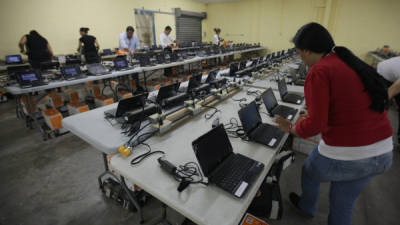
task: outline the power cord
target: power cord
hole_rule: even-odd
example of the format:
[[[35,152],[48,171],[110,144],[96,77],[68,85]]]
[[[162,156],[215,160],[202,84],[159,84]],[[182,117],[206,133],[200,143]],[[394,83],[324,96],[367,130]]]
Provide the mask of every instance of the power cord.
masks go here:
[[[221,113],[221,111],[215,107],[206,105],[202,105],[202,107],[204,107],[214,109],[214,111],[210,113],[208,113],[208,112],[204,114],[205,119],[208,120],[212,118],[216,113]]]
[[[150,145],[149,145],[145,143],[139,143],[142,145],[146,146],[148,149],[148,151],[136,157],[131,160],[131,164],[132,166],[140,164],[142,161],[152,155],[157,154],[161,154],[165,155],[165,152],[163,151],[152,151]]]

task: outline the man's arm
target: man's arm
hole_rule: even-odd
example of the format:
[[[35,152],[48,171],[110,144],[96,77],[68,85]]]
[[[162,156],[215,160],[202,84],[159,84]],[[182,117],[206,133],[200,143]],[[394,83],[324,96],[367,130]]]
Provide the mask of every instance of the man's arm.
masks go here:
[[[53,51],[49,43],[47,43],[47,48],[48,52],[50,55],[51,58],[54,54],[53,53]]]
[[[126,40],[123,35],[120,35],[119,40],[119,44],[120,50],[124,50],[129,51],[129,47],[127,42],[126,41]]]

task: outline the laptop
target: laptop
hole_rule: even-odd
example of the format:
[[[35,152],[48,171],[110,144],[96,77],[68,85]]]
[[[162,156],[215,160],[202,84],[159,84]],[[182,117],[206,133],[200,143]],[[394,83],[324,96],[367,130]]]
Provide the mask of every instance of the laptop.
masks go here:
[[[278,115],[289,120],[293,120],[295,116],[298,111],[297,109],[282,105],[279,105],[274,94],[272,89],[270,88],[269,88],[262,94],[262,98],[266,108],[269,114],[272,116]]]
[[[17,81],[19,84],[21,88],[27,88],[45,85],[47,85],[47,83],[43,81],[42,77],[39,71],[27,70],[29,71],[18,72],[16,76]]]
[[[281,98],[284,102],[296,104],[301,104],[304,98],[302,95],[297,94],[293,92],[288,92],[287,87],[287,85],[284,79],[282,79],[278,81],[278,87]]]
[[[233,149],[225,130],[222,124],[221,124],[192,142],[193,149],[204,176],[208,178],[209,182],[230,193],[239,198],[243,197],[253,184],[261,173],[264,167],[264,164],[238,153],[234,153]]]
[[[129,69],[128,62],[126,59],[126,57],[122,56],[124,57],[117,57],[113,60],[114,64],[114,69],[117,70],[125,70]]]
[[[202,91],[206,91],[207,92],[210,87],[210,85],[208,84],[203,84],[201,83],[202,79],[202,73],[195,75],[191,77],[188,84],[187,93],[191,92],[195,92],[197,93]]]
[[[93,64],[88,64],[86,65],[88,72],[89,75],[102,75],[107,74],[110,72],[100,63],[91,63]]]
[[[69,81],[70,80],[74,80],[79,79],[86,78],[86,75],[82,74],[81,70],[79,65],[75,64],[76,65],[67,65],[63,67],[61,67],[61,72],[64,79]]]
[[[173,84],[161,87],[158,92],[156,99],[157,104],[161,105],[163,107],[179,104],[185,101],[187,97],[187,93],[178,93],[177,91],[179,88],[180,83],[178,82]]]
[[[111,109],[104,112],[104,114],[108,115],[112,117],[117,118],[124,116],[127,112],[133,111],[136,109],[143,108],[143,107],[146,103],[147,96],[148,94],[146,93],[134,96],[129,98],[123,99],[118,102],[117,108]]]
[[[239,110],[238,114],[242,124],[243,129],[247,136],[250,140],[264,145],[271,148],[275,148],[279,144],[281,140],[285,133],[278,128],[270,124],[262,123],[262,120],[257,108],[257,105],[255,101],[253,101],[245,107]]]
[[[21,55],[7,55],[6,58],[6,64],[10,65],[15,64],[22,64],[23,62]]]
[[[216,77],[219,71],[219,69],[212,69],[214,70],[210,70],[208,73],[205,83],[212,83],[215,79],[216,81]]]
[[[113,53],[111,49],[103,49],[103,51],[102,55],[112,55]]]

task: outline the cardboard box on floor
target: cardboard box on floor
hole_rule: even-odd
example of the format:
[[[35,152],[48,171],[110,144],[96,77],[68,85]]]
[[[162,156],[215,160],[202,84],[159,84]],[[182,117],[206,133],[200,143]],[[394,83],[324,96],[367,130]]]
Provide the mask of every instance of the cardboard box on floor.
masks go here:
[[[247,212],[244,218],[240,224],[241,225],[269,225],[269,224],[262,220],[248,213]]]

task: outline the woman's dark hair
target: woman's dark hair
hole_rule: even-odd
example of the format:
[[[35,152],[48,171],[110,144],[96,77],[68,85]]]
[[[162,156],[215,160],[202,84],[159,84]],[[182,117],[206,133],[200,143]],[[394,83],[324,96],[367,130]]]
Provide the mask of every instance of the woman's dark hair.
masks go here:
[[[165,31],[171,31],[173,29],[169,26],[166,26],[165,29]]]
[[[126,33],[127,32],[131,31],[134,32],[134,28],[132,26],[128,26],[126,29]]]
[[[43,37],[35,30],[31,30],[29,33],[29,35],[39,37]]]
[[[81,32],[87,33],[89,30],[89,28],[81,27],[80,29],[80,33]]]
[[[217,33],[221,31],[221,29],[219,28],[214,28],[214,31]]]
[[[334,41],[328,30],[318,23],[309,23],[299,29],[292,41],[295,45],[295,47],[301,50],[308,50],[317,53],[323,53],[328,54],[334,51],[340,59],[358,74],[364,85],[371,99],[372,103],[369,108],[380,113],[387,109],[389,101],[388,98],[387,87],[383,78],[370,66],[353,54],[350,50],[345,47],[335,45]]]

